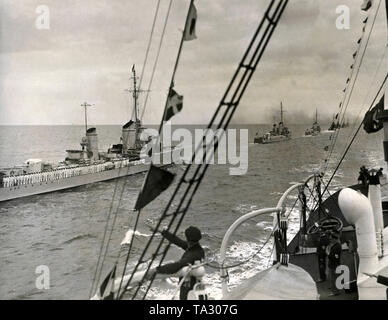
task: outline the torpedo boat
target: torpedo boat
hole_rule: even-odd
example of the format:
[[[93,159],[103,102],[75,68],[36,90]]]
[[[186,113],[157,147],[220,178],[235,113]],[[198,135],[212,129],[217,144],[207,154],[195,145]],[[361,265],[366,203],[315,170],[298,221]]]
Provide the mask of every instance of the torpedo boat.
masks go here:
[[[318,113],[316,108],[315,120],[311,128],[306,129],[305,134],[305,136],[315,136],[320,134],[321,130],[321,128],[318,122]]]
[[[262,136],[261,137],[257,131],[255,138],[254,139],[254,143],[260,144],[264,144],[280,142],[290,140],[291,138],[291,133],[288,128],[284,125],[283,118],[283,105],[281,101],[280,110],[280,121],[278,125],[275,123],[273,126],[272,130],[266,133]]]

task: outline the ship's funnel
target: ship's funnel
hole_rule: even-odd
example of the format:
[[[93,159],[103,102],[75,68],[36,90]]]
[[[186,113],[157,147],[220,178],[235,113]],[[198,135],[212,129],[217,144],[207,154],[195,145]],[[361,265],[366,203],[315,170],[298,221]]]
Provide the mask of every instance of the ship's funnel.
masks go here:
[[[97,160],[99,159],[98,146],[98,137],[97,133],[96,128],[89,128],[86,133],[87,140],[88,142],[87,147],[88,155],[89,159],[93,160]]]
[[[127,153],[127,151],[135,148],[136,140],[136,125],[134,121],[130,120],[129,122],[125,124],[122,128],[122,137],[123,153]]]

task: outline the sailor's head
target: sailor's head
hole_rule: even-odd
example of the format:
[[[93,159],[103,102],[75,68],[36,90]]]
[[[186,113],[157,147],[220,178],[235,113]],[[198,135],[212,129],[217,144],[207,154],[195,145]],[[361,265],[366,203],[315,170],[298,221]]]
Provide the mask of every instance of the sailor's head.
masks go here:
[[[330,234],[330,239],[333,240],[338,241],[340,238],[340,233],[337,231],[332,231]]]
[[[195,244],[199,242],[202,237],[201,232],[199,229],[193,226],[189,226],[185,231],[185,235],[188,243],[193,244]]]

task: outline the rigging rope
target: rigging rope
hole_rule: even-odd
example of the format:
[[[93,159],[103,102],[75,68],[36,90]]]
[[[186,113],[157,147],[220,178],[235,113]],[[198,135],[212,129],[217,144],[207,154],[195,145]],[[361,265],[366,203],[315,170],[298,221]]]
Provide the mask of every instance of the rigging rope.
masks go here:
[[[104,231],[103,238],[99,252],[98,259],[95,272],[93,277],[91,290],[89,296],[91,297],[98,284],[100,280],[104,262],[109,248],[109,243],[110,243],[117,216],[120,206],[125,188],[127,181],[126,179],[124,183],[120,194],[116,212],[115,212],[111,228],[103,257],[102,258],[102,254],[104,246],[108,228],[111,215],[113,209],[113,205],[114,201],[117,191],[119,181],[117,179],[115,186],[113,195],[109,210],[107,219],[107,223]],[[139,89],[141,87],[147,63],[150,49],[154,33],[157,18],[160,6],[160,0],[158,0],[155,11],[152,25],[149,39],[144,60],[141,74],[139,84]],[[172,0],[170,0],[170,3],[165,24],[166,27],[167,22]],[[121,248],[120,248],[117,260],[119,257],[121,252]],[[164,32],[165,26],[163,30],[162,38],[163,38]],[[135,111],[133,108],[132,118]],[[132,235],[134,235],[136,230],[134,230]],[[130,218],[129,225],[132,223]],[[160,46],[159,48],[158,55],[160,50]],[[128,167],[127,171],[128,173],[129,169]],[[144,115],[144,109],[143,112]]]
[[[160,0],[158,0],[154,15],[152,26],[148,43],[144,60],[141,74],[139,84],[139,89],[141,89],[142,85],[143,78],[147,63],[150,49],[153,37],[155,26],[158,14],[160,5]],[[132,115],[132,119],[134,118],[135,108],[133,108]]]
[[[274,13],[270,12],[276,0],[272,0],[268,8],[256,31],[254,36],[247,49],[242,60],[235,73],[220,103],[207,128],[207,132],[214,126],[218,129],[225,129],[228,125],[236,109],[261,58],[289,0],[281,0],[275,7]],[[203,163],[196,166],[196,169],[189,164],[178,184],[161,217],[157,224],[156,229],[160,227],[161,223],[167,218],[171,218],[167,228],[170,230],[178,217],[180,215],[172,234],[176,234],[185,216],[193,198],[204,176],[209,164],[206,163],[207,153],[211,154],[218,148],[217,142],[215,145],[207,146],[203,159]],[[155,236],[155,231],[151,236],[142,253],[138,263],[135,267],[127,284],[123,291],[124,293],[138,267],[148,250]],[[160,252],[164,239],[162,238],[154,252],[152,260],[145,273],[146,275],[155,259],[156,254]],[[168,244],[162,254],[159,265],[161,265],[171,244]],[[142,298],[145,299],[154,279],[154,274]],[[145,277],[143,277],[132,298],[135,298],[140,289]],[[196,151],[193,155],[193,160],[195,160],[198,150],[203,150],[202,144],[197,147]],[[188,184],[184,184],[191,171],[195,171]],[[183,187],[183,194],[181,198],[174,199]],[[262,29],[265,29],[263,36],[257,37]],[[267,26],[263,28],[264,22],[268,22]],[[177,200],[177,204],[173,205],[174,200]],[[237,86],[237,88],[233,86],[234,82]],[[250,52],[254,54],[249,56]],[[174,76],[176,68],[174,68]],[[118,298],[122,297],[122,293]]]
[[[115,185],[113,194],[108,213],[106,225],[104,230],[103,237],[99,251],[97,263],[92,282],[92,285],[90,290],[89,297],[91,297],[96,289],[98,284],[100,280],[104,262],[107,252],[116,220],[118,211],[117,209],[114,216],[111,228],[111,232],[109,233],[109,237],[107,242],[104,256],[102,259],[102,253],[104,249],[105,243],[106,238],[108,230],[110,220],[113,209],[114,199],[115,201],[116,194],[120,180],[118,178],[120,176],[120,172],[122,168],[120,168],[118,175]],[[124,183],[119,201],[118,208],[119,208],[123,192],[125,187],[125,183]],[[127,174],[130,168],[127,167]]]
[[[159,59],[160,53],[162,46],[169,16],[172,4],[172,0],[170,0],[168,9],[164,24],[162,33],[158,48],[157,54],[154,63],[151,76],[149,82],[144,103],[144,105],[140,119],[142,120],[145,112],[148,100],[149,94],[153,81],[154,76]]]
[[[355,84],[357,80],[361,66],[363,60],[367,50],[371,35],[374,28],[377,17],[381,4],[382,0],[380,0],[373,21],[365,46],[365,48],[361,57],[361,58],[354,82],[350,93],[348,99],[348,101],[345,107],[342,118],[343,119],[339,122],[342,123],[343,123],[345,115],[351,99]]]
[[[379,64],[376,70],[375,71],[372,82],[371,82],[364,99],[362,105],[361,103],[362,106],[366,104],[367,100],[368,97],[371,91],[372,87],[374,87],[375,82],[377,78],[378,71],[379,71],[383,61],[385,60],[385,56],[388,50],[388,44],[387,44],[383,53],[380,59]],[[356,120],[353,124],[352,129],[347,138],[347,141],[350,142],[350,138],[351,140],[353,130],[356,128]],[[357,120],[359,119],[362,112],[362,109],[361,109],[358,114],[356,118]]]
[[[221,268],[225,269],[229,269],[237,267],[247,263],[259,254],[262,250],[268,243],[272,237],[274,232],[275,231],[272,231],[263,244],[257,251],[245,260],[232,265],[230,265],[224,266],[219,263],[216,265],[210,264],[212,263],[207,263],[206,265],[214,269],[221,269]]]
[[[336,173],[350,148],[354,141],[362,126],[363,122],[362,120],[357,130],[349,144],[339,162],[329,180],[326,186],[324,193],[329,186]],[[384,86],[386,82],[388,76],[388,72],[375,97],[372,102],[368,110],[369,112],[373,107],[375,102]]]
[[[380,8],[381,2],[383,0],[380,0],[373,21],[372,25],[369,31],[368,37],[359,63],[357,69],[356,75],[352,83],[351,90],[348,96],[347,102],[345,106],[345,103],[347,94],[347,90],[346,90],[339,114],[339,117],[341,117],[342,109],[344,110],[342,118],[339,122],[341,124],[345,118],[345,114],[351,99],[354,88],[361,68],[362,62],[364,58],[372,32],[374,27],[378,12]],[[340,132],[341,126],[334,132],[334,139],[331,144],[330,153],[328,157],[325,161],[325,168],[323,172],[325,176],[329,163],[329,159],[330,159],[334,150],[336,142]],[[358,49],[354,64],[355,65],[357,63],[357,59],[359,55],[359,49]],[[354,70],[354,66],[350,76],[350,80],[352,78]],[[361,40],[359,47],[360,48],[362,44]]]
[[[275,231],[278,225],[277,221],[273,229],[261,247],[253,254],[248,258],[245,260],[235,264],[231,265],[224,266],[223,264],[221,267],[219,262],[218,266],[207,263],[206,265],[214,269],[218,269],[222,268],[225,269],[229,269],[237,267],[247,263],[259,254],[262,250],[268,243],[274,234]],[[295,208],[296,204],[300,201],[299,197],[294,201],[293,205],[289,211],[289,214],[285,216],[288,218],[291,214]],[[306,204],[310,201],[311,197],[315,198],[310,188],[308,188],[310,192],[310,196]],[[273,249],[272,248],[271,255],[272,256]],[[308,187],[307,184],[305,185]]]
[[[117,297],[120,297],[120,291],[122,287],[123,281],[127,267],[129,260],[130,255],[132,248],[133,241],[134,239],[135,233],[137,229],[138,224],[140,215],[140,210],[139,210],[137,215],[136,216],[135,224],[134,226],[132,235],[128,250],[128,254],[127,254],[124,266],[120,283],[117,293]]]
[[[224,113],[217,127],[217,130],[221,128],[225,129],[228,125],[237,107],[259,62],[278,22],[288,2],[288,0],[278,2],[272,18],[269,17],[270,10],[274,4],[274,0],[270,3],[269,8],[261,22],[252,41],[251,42],[226,92],[210,122],[204,135],[204,140],[208,133],[208,130],[212,128],[214,123],[217,118],[218,114],[223,106],[228,106],[228,108]],[[173,232],[175,235],[178,230],[191,204],[194,195],[197,191],[209,165],[206,161],[207,153],[210,151],[214,153],[218,146],[218,142],[207,146],[206,151],[203,156],[204,169],[200,172],[203,165],[198,165],[180,202],[176,211],[172,214],[173,218],[170,222],[169,227],[171,227],[179,213],[181,215]],[[248,56],[249,52],[252,48],[257,36],[263,25],[267,19],[269,22],[259,43],[250,60],[249,64],[244,63]],[[239,72],[245,69],[240,82],[235,90],[229,103],[225,102],[236,78]],[[185,177],[190,172],[191,165],[189,165],[179,184],[186,182]],[[165,257],[170,246],[170,242],[166,248],[159,263],[160,266]],[[144,300],[154,280],[154,275],[143,297]],[[194,188],[186,204],[184,203],[187,195],[194,184]],[[201,143],[191,159],[194,161],[197,151],[203,148]],[[158,251],[163,241],[163,238],[157,249]],[[140,287],[137,288],[136,294]],[[178,192],[179,185],[176,190]],[[183,210],[180,209],[183,205]]]
[[[160,0],[158,0],[153,20],[151,31],[148,43],[144,60],[141,74],[139,82],[139,88],[141,88],[142,83],[145,70],[151,45],[155,27],[156,22],[159,10],[160,4]]]
[[[114,217],[111,229],[110,230],[109,236],[106,247],[105,248],[104,254],[102,258],[101,267],[98,276],[98,283],[100,280],[104,262],[105,260],[108,252],[110,241],[111,241],[114,228],[118,214],[123,196],[123,195],[128,179],[125,179],[119,198],[116,211]],[[117,263],[120,257],[122,249],[121,245],[120,247],[116,258],[116,262],[114,263]],[[132,220],[133,216],[129,215],[129,227],[130,227]],[[132,244],[136,230],[134,230],[132,236],[131,242],[130,246]]]

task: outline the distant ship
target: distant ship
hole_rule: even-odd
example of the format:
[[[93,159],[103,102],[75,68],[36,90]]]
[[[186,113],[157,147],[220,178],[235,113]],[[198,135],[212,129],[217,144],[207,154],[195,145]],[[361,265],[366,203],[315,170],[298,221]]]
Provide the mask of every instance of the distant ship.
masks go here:
[[[341,128],[348,128],[349,126],[349,121],[347,120],[348,121],[344,121],[341,126]]]
[[[335,122],[333,116],[333,120],[332,123],[329,128],[328,130],[331,131],[335,131],[337,129],[344,128],[348,128],[349,126],[349,122],[348,120],[344,120],[344,121],[341,125],[339,121]]]
[[[5,168],[0,168],[0,202],[13,199],[61,190],[136,174],[147,171],[151,160],[149,156],[140,158],[140,152],[144,145],[151,141],[142,141],[140,137],[145,128],[141,126],[141,121],[138,117],[138,96],[139,90],[136,85],[136,72],[134,67],[133,70],[134,89],[132,90],[134,103],[134,119],[126,123],[122,128],[121,140],[119,144],[115,144],[105,152],[98,152],[98,136],[96,128],[87,128],[87,107],[92,105],[85,103],[81,105],[85,108],[85,135],[80,141],[81,150],[66,150],[67,155],[64,161],[55,164],[47,163],[39,159],[30,159],[25,161],[23,165]],[[171,153],[172,148],[164,152]]]
[[[340,121],[335,122],[335,117],[333,114],[333,120],[329,128],[328,127],[328,131],[334,131],[339,128],[341,128],[341,126],[339,122]]]
[[[306,129],[305,134],[307,136],[315,136],[320,134],[321,130],[321,128],[318,122],[318,117],[317,108],[316,110],[315,121],[312,126],[311,128]]]
[[[262,136],[259,136],[259,135],[258,131],[254,139],[254,143],[263,144],[273,143],[277,142],[286,141],[291,139],[291,133],[288,128],[284,125],[283,118],[283,106],[281,101],[280,110],[280,121],[278,125],[275,123],[273,126],[272,130],[266,133]]]

